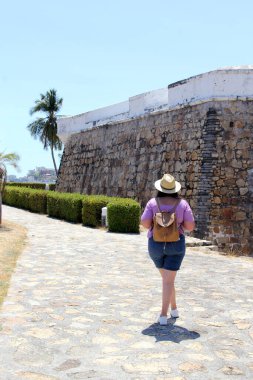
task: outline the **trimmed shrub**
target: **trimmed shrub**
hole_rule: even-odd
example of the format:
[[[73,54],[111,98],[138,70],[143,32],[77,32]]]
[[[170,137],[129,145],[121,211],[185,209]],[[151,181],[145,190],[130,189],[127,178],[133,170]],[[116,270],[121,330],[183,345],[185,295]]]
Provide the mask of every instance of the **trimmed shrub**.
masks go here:
[[[33,212],[47,214],[47,197],[48,191],[42,190],[35,190],[31,189],[28,195],[29,203],[29,210]]]
[[[139,233],[140,215],[141,207],[140,209],[140,204],[135,201],[131,199],[119,198],[111,201],[107,206],[108,229],[112,232]]]
[[[55,191],[56,185],[57,184],[49,184],[49,190],[51,191]]]
[[[82,203],[83,203],[82,214],[82,219],[83,225],[88,226],[94,227],[102,225],[101,224],[101,216],[102,208],[106,206],[113,199],[117,199],[111,197],[100,195],[90,195],[85,198]]]
[[[19,182],[11,182],[6,184],[8,185],[6,186],[21,187],[36,189],[44,189],[45,191],[46,185],[47,184],[41,183],[35,183],[23,182],[25,183]]]
[[[66,220],[71,222],[80,223],[82,222],[82,201],[86,196],[76,193],[65,193],[53,192],[49,191],[47,195],[47,211],[49,216],[57,218]]]
[[[15,207],[28,209],[28,201],[27,192],[23,192],[27,189],[16,187],[6,186],[4,190],[3,197],[3,203]]]
[[[32,211],[34,212],[46,214],[47,212],[47,191],[43,190],[30,189],[30,188],[6,186],[3,196],[3,203],[12,206]]]

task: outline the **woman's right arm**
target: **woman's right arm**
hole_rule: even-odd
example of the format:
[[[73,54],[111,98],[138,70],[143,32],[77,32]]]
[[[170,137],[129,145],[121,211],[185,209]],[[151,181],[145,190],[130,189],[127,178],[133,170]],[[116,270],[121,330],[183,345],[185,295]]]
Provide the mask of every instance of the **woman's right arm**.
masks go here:
[[[190,232],[194,230],[195,226],[195,222],[193,221],[184,221],[182,225],[185,231],[186,230]]]
[[[194,216],[193,215],[190,205],[185,201],[184,219],[183,224],[182,222],[182,227],[186,230],[190,232],[194,230],[195,226]]]

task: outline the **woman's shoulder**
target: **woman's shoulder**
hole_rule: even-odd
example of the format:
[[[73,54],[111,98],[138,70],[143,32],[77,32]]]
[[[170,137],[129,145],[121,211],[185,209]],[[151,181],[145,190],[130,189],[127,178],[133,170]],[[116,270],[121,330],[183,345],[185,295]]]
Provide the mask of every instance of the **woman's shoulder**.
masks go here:
[[[189,208],[190,206],[188,202],[183,198],[182,197],[179,203],[179,205],[183,208]]]
[[[156,198],[152,198],[148,200],[147,205],[151,207],[152,207],[156,205]]]

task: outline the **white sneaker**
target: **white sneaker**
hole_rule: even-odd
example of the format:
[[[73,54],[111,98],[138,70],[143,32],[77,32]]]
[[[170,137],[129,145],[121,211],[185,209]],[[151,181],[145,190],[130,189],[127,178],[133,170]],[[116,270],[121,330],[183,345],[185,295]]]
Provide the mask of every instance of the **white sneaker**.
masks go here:
[[[167,325],[167,316],[160,316],[158,319],[158,323],[161,325]]]
[[[172,318],[179,318],[179,314],[177,309],[172,310],[172,308],[170,312]]]

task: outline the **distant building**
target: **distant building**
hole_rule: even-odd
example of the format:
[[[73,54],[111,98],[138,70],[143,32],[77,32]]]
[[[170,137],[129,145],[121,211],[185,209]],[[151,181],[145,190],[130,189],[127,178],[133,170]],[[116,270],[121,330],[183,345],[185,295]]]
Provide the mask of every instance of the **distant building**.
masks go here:
[[[7,181],[10,182],[17,182],[18,178],[17,179],[16,175],[8,175],[7,177]]]
[[[54,169],[51,169],[43,167],[35,167],[37,168],[28,171],[27,176],[21,177],[16,177],[15,175],[11,175],[7,176],[7,181],[10,182],[27,182],[48,183],[55,183],[57,177]]]

